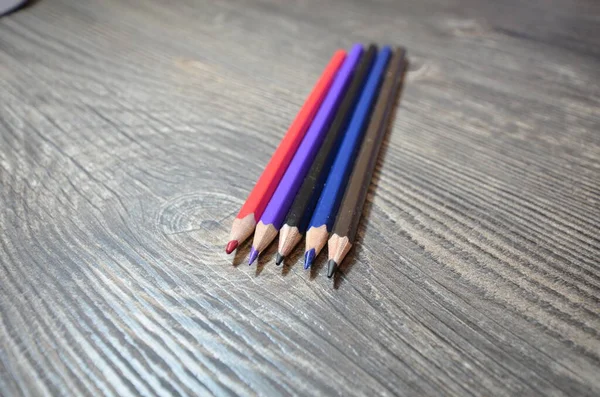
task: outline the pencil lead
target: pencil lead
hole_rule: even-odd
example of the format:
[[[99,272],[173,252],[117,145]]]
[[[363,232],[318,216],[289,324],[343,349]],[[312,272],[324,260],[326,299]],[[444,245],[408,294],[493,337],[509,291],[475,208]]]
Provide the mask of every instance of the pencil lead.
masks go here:
[[[313,262],[316,255],[316,253],[315,249],[311,249],[305,253],[305,259],[304,268],[305,270],[310,268]]]
[[[226,252],[227,254],[231,254],[238,246],[239,242],[236,240],[230,240],[226,247]]]
[[[253,263],[257,258],[260,252],[253,247],[251,247],[251,249],[249,259],[249,265],[252,265]]]
[[[337,263],[333,260],[329,260],[327,264],[327,276],[328,278],[332,278],[334,274],[337,269]]]
[[[276,261],[275,261],[277,266],[280,266],[282,263],[284,259],[284,256],[279,253],[277,253],[276,256]]]

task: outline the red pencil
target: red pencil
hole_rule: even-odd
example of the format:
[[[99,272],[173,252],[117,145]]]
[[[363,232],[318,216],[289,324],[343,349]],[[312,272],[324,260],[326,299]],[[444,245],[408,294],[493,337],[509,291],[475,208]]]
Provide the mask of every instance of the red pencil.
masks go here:
[[[336,75],[346,56],[346,52],[338,49],[335,53],[290,127],[272,157],[235,219],[231,231],[230,240],[226,247],[226,253],[231,253],[237,246],[251,235],[267,204],[272,196],[312,121],[327,93]]]

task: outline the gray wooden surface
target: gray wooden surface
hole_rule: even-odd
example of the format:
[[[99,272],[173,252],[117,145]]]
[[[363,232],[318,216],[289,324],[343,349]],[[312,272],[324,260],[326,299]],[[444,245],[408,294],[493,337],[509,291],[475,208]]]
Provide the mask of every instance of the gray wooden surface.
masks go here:
[[[600,3],[592,0],[383,0],[342,2],[262,0],[248,1],[72,0],[43,0],[0,20],[0,395],[256,395],[573,396],[600,395]],[[401,100],[373,185],[357,248],[335,286],[324,276],[323,257],[312,275],[302,271],[299,252],[283,270],[273,266],[273,246],[256,267],[246,267],[247,244],[234,259],[223,252],[231,221],[334,49],[371,41],[406,45],[411,63]]]

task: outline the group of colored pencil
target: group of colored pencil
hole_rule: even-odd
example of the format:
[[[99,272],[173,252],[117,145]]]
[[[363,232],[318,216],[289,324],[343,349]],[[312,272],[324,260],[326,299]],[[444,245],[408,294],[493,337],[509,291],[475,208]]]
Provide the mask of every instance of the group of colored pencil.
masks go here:
[[[343,50],[336,51],[310,95],[293,122],[234,221],[226,251],[231,253],[254,232],[254,236],[249,259],[250,266],[280,233],[276,265],[280,264],[306,234],[304,268],[308,269],[327,242],[329,235],[327,276],[331,278],[354,243],[360,217],[379,152],[399,90],[406,65],[405,49],[385,46],[380,49],[371,44],[365,52],[362,45],[357,44],[347,53]]]

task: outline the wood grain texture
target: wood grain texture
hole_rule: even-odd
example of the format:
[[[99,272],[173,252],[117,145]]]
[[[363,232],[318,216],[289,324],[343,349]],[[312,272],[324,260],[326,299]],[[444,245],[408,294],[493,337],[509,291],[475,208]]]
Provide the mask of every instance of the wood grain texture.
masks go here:
[[[235,1],[43,0],[0,21],[0,395],[240,395],[591,396],[600,394],[600,134],[600,38],[597,34],[600,4],[592,0],[475,1],[471,0]],[[259,267],[235,266],[222,250],[234,215],[334,50],[359,41],[406,45],[411,63],[394,123],[384,146],[355,249],[335,289],[324,275],[323,254],[311,274],[303,272],[298,250],[281,270],[272,264],[275,246],[262,255]],[[245,244],[233,262],[240,264],[250,248]]]

